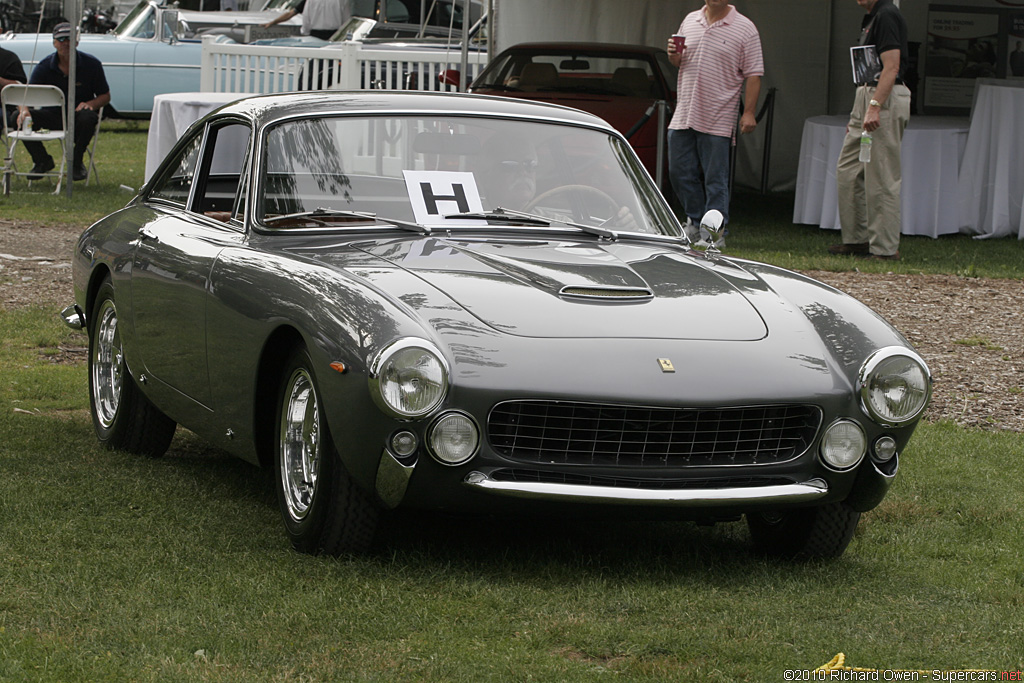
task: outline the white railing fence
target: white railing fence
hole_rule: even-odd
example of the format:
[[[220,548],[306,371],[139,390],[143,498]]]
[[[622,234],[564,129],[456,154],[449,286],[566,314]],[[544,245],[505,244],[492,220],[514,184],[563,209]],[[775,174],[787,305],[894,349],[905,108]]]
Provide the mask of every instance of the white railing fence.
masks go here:
[[[323,48],[250,45],[214,42],[216,38],[204,37],[202,48],[200,89],[205,92],[227,92],[249,94],[263,94],[315,89],[405,89],[439,91],[454,90],[458,88],[440,83],[438,77],[445,69],[461,69],[461,52],[457,47],[447,51],[442,49],[381,49],[365,46],[358,42],[346,42]],[[467,82],[472,80],[487,64],[486,52],[470,52]]]

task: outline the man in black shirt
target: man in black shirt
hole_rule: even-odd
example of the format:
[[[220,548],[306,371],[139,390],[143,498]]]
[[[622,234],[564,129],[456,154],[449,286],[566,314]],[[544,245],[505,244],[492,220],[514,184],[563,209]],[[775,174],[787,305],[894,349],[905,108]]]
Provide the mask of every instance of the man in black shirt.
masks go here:
[[[876,80],[858,83],[846,135],[837,166],[837,183],[842,242],[829,248],[832,254],[853,254],[881,260],[897,260],[901,226],[901,140],[910,115],[910,91],[903,83],[903,74],[908,61],[907,27],[904,19],[892,0],[855,0],[867,13],[862,22],[859,46],[874,46],[882,66]],[[862,132],[871,135],[870,162],[859,161]]]
[[[16,54],[4,48],[0,47],[0,88],[10,84],[19,83],[25,83],[26,77],[24,69],[20,59]]]
[[[78,51],[76,66],[76,100],[74,104],[67,102],[68,110],[75,115],[75,132],[72,177],[75,181],[87,179],[87,173],[83,160],[84,155],[98,124],[98,111],[110,101],[110,94],[103,67],[99,60],[91,55]],[[63,22],[54,27],[53,34],[54,53],[41,59],[33,70],[30,80],[31,84],[52,85],[61,89],[67,99],[69,91],[70,49],[71,23]],[[37,178],[55,167],[54,161],[40,141],[25,141],[25,146],[35,163],[28,179]],[[65,123],[61,118],[59,107],[37,109],[33,114],[33,128],[64,129]],[[20,126],[23,118],[29,113],[26,108],[20,106],[15,125]]]

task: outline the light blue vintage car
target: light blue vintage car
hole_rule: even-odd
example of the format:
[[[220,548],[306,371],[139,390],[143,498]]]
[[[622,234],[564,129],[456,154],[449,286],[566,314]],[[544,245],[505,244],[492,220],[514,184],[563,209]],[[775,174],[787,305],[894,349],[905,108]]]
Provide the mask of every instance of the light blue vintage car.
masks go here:
[[[279,11],[239,12],[204,12],[179,10],[163,6],[152,0],[142,0],[110,34],[81,34],[78,50],[95,56],[102,62],[111,91],[111,106],[116,112],[107,111],[105,115],[129,118],[145,118],[151,115],[154,96],[165,93],[199,91],[200,87],[201,41],[203,35],[216,35],[218,41],[242,42],[255,34],[284,35],[298,32],[300,19],[295,17],[271,29],[258,29],[259,25],[278,15]],[[51,34],[7,34],[0,37],[0,45],[20,56],[28,75],[40,60],[54,51]]]

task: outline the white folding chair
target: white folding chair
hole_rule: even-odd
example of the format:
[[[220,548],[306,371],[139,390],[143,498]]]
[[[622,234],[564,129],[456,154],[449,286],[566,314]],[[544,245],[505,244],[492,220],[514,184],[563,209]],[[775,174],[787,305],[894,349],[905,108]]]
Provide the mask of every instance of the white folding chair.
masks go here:
[[[14,161],[15,148],[18,141],[33,141],[41,143],[52,140],[59,140],[61,145],[61,159],[58,171],[52,170],[38,175],[58,178],[54,194],[59,194],[66,169],[66,130],[33,131],[15,130],[9,128],[7,117],[7,106],[24,106],[30,109],[44,107],[60,107],[62,121],[66,121],[65,101],[63,93],[59,88],[49,85],[8,84],[0,92],[0,103],[3,109],[3,127],[7,153],[4,160],[3,177],[4,194],[9,195],[12,175],[23,176],[36,175],[30,172],[19,172]]]
[[[103,116],[104,107],[102,107],[97,111],[98,117],[95,132],[89,145],[86,150],[88,157],[88,167],[87,165],[88,175],[85,184],[88,186],[95,178],[98,184],[98,174],[94,160],[97,141],[99,137]]]

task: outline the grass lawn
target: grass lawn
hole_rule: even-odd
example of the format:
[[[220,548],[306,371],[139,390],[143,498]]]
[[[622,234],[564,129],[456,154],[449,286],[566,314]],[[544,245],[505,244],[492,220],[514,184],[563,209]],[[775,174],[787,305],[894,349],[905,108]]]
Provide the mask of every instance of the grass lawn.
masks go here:
[[[540,526],[509,521],[405,513],[385,518],[377,548],[367,556],[343,559],[309,557],[292,552],[281,529],[271,481],[265,473],[211,448],[181,429],[167,457],[151,460],[103,450],[96,444],[88,412],[85,365],[58,362],[60,347],[85,345],[85,336],[63,328],[51,310],[39,308],[0,312],[0,681],[783,681],[787,670],[810,670],[844,651],[851,666],[912,670],[988,669],[1015,673],[1024,667],[1024,524],[1024,437],[1020,434],[966,430],[950,424],[922,424],[901,460],[901,472],[885,502],[864,517],[849,551],[837,562],[798,563],[767,560],[751,553],[743,524],[587,523],[553,520]],[[1020,241],[907,238],[899,264],[864,264],[823,254],[838,234],[788,223],[792,197],[739,195],[728,252],[803,269],[877,268],[1021,278],[1024,268]],[[71,209],[65,197],[22,191],[0,199],[4,219],[87,224],[128,199],[118,185],[141,185],[145,130],[110,121],[99,144],[101,186],[75,185]]]

